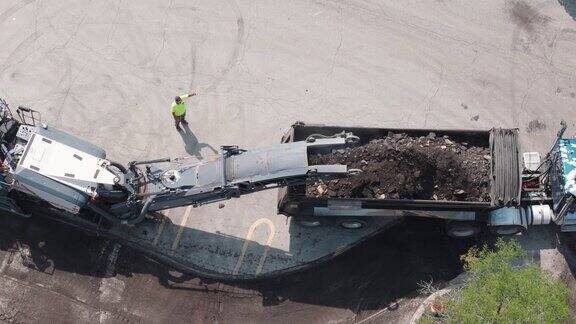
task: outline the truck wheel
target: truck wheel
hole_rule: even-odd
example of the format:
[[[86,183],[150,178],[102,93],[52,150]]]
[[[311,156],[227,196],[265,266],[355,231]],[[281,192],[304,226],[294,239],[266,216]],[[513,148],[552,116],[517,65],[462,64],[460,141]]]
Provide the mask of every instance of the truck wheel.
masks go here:
[[[347,220],[342,220],[338,222],[339,226],[346,229],[353,230],[361,229],[366,227],[367,223],[366,222],[362,220],[352,219],[345,219]]]
[[[322,225],[322,221],[318,219],[314,218],[312,218],[306,217],[308,218],[303,218],[298,220],[298,223],[304,227],[308,227],[310,228],[314,227],[318,227]]]
[[[514,235],[522,232],[525,229],[521,226],[515,225],[504,225],[502,226],[496,226],[491,228],[492,232],[498,235],[507,236]]]
[[[481,228],[477,223],[473,222],[466,222],[455,221],[447,223],[446,232],[447,235],[454,238],[469,238],[477,235],[481,232]]]

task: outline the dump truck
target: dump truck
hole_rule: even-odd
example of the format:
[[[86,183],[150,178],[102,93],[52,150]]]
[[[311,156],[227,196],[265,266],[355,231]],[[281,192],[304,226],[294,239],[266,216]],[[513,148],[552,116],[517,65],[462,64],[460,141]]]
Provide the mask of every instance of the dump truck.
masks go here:
[[[302,225],[314,227],[335,223],[349,230],[368,226],[372,217],[413,217],[442,219],[445,223],[446,234],[452,237],[464,238],[476,235],[486,230],[501,235],[512,235],[526,230],[532,225],[546,225],[552,222],[560,226],[561,231],[576,231],[576,215],[574,211],[574,193],[576,189],[576,140],[562,138],[566,126],[564,122],[551,149],[543,161],[537,152],[521,152],[518,129],[460,130],[380,128],[376,127],[348,127],[298,123],[294,124],[282,138],[283,143],[308,140],[344,131],[353,133],[360,138],[359,146],[373,140],[385,138],[391,134],[403,134],[415,138],[421,138],[432,134],[484,148],[490,152],[487,158],[490,162],[488,185],[489,198],[484,201],[413,199],[350,197],[311,196],[306,194],[306,184],[291,185],[280,189],[278,196],[278,211],[299,221]],[[316,150],[308,154],[324,154],[329,152]]]

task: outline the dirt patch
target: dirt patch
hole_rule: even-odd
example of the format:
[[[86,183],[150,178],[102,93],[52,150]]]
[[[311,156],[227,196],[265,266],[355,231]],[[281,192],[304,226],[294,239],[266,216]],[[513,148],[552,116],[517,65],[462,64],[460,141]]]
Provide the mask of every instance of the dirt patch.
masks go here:
[[[527,132],[530,133],[536,132],[541,130],[545,130],[547,128],[546,124],[536,119],[531,121],[530,121],[527,127]]]
[[[308,184],[306,190],[307,196],[316,197],[400,199],[450,200],[455,201],[477,201],[486,202],[490,200],[489,193],[490,153],[488,148],[475,146],[465,142],[457,142],[446,136],[439,137],[433,133],[420,137],[412,137],[402,133],[390,133],[384,138],[376,139],[364,145],[333,150],[326,154],[316,154],[309,157],[311,164],[346,164],[349,168],[363,170],[360,174],[346,178]]]
[[[535,8],[529,4],[523,1],[515,1],[511,3],[509,11],[510,16],[513,22],[518,26],[529,32],[533,32],[539,26],[543,26],[547,24],[551,21],[551,18],[547,16],[542,14]]]

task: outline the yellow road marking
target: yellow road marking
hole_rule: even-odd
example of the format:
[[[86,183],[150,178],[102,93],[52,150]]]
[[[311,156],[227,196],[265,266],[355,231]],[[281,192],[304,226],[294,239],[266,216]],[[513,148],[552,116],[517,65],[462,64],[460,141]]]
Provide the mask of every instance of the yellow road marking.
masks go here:
[[[333,256],[337,256],[346,251],[348,246],[341,246],[339,247],[334,251]]]
[[[275,227],[273,223],[270,219],[266,218],[261,218],[254,222],[249,229],[247,234],[238,261],[232,274],[237,275],[244,260],[247,249],[251,241],[253,235],[256,228],[262,224],[268,224],[269,234],[266,242],[264,251],[261,257],[255,273],[257,276],[261,272],[271,244],[274,238],[275,234]]]
[[[188,206],[185,211],[184,216],[182,220],[179,228],[173,243],[171,249],[174,250],[177,248],[186,224],[187,222],[192,209],[192,206]]]
[[[165,216],[161,221],[161,222],[158,227],[157,232],[157,233],[153,242],[153,246],[155,246],[157,245],[165,227],[166,219],[170,215],[171,209],[169,209],[163,212],[164,217]]]

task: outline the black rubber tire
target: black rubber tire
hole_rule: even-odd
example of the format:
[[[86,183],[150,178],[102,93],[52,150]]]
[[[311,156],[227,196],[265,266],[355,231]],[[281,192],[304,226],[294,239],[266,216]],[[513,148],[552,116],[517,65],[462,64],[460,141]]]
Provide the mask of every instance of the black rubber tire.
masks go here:
[[[451,221],[446,223],[446,233],[449,237],[463,239],[470,238],[476,236],[480,234],[482,230],[481,226],[477,222],[469,221]]]
[[[320,218],[310,217],[301,217],[303,218],[299,218],[295,219],[299,225],[305,227],[310,228],[319,227],[324,225],[324,223]]]
[[[364,220],[351,218],[352,219],[344,219],[340,220],[337,222],[340,227],[349,230],[355,230],[362,229],[368,226],[368,222]]]
[[[491,232],[497,235],[504,236],[510,236],[515,235],[524,231],[524,227],[517,225],[505,225],[503,226],[495,226],[490,228]]]

